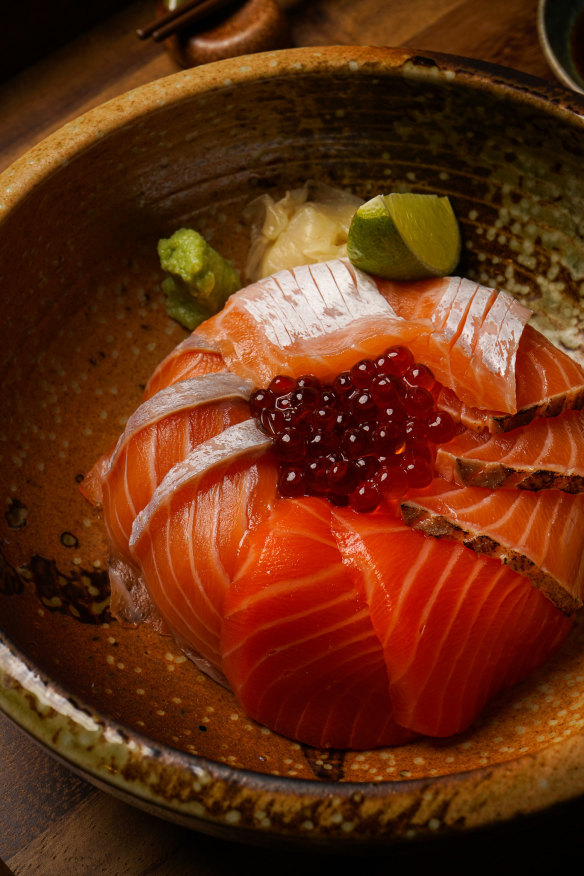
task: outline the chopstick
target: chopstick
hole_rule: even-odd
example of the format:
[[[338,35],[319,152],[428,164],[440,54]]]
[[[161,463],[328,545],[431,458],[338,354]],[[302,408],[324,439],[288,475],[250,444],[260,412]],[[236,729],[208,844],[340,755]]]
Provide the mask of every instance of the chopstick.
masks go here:
[[[136,34],[141,40],[151,37],[155,41],[161,41],[187,26],[192,25],[207,15],[228,5],[233,5],[235,0],[188,0],[180,4],[177,8],[158,18],[144,27],[136,30]]]

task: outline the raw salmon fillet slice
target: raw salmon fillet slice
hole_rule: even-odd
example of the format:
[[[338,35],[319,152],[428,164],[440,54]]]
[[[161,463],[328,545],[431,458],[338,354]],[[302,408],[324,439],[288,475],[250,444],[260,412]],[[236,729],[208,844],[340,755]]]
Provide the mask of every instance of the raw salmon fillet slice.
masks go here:
[[[428,538],[419,531],[409,530],[402,520],[390,513],[359,515],[349,510],[336,509],[333,526],[345,565],[351,570],[358,589],[364,589],[372,623],[382,645],[389,681],[389,691],[397,723],[419,733],[442,738],[470,727],[487,701],[504,688],[520,681],[551,656],[570,630],[571,622],[523,577],[492,558],[477,556],[461,544]]]
[[[493,433],[509,431],[531,422],[537,417],[555,417],[569,409],[581,409],[584,405],[584,371],[581,366],[565,353],[550,342],[530,325],[526,325],[519,343],[516,363],[517,413],[481,409],[477,404],[466,405],[448,386],[443,388],[438,399],[438,405],[451,414],[456,421],[475,431],[487,430]]]
[[[510,432],[499,434],[481,433],[465,430],[447,444],[438,447],[435,460],[435,469],[444,479],[462,486],[476,486],[494,489],[502,487],[536,491],[543,489],[556,489],[571,493],[584,492],[584,413],[580,411],[567,411],[556,417],[535,419],[528,427],[520,427]]]
[[[348,263],[341,260],[281,271],[243,289],[231,296],[222,311],[199,326],[196,332],[220,350],[229,369],[252,380],[258,385],[265,385],[278,373],[288,373],[297,376],[308,371],[324,378],[332,377],[352,364],[361,356],[383,349],[384,337],[412,339],[420,328],[407,324],[397,317],[370,277],[360,271],[355,275]],[[302,306],[298,307],[298,297],[302,295]]]
[[[360,358],[377,355],[395,343],[409,346],[417,360],[429,366],[439,382],[451,382],[462,401],[474,401],[487,408],[497,407],[515,412],[515,359],[522,330],[531,313],[507,294],[486,290],[462,278],[442,278],[417,284],[385,284],[354,268],[347,260],[338,260],[281,271],[232,295],[222,311],[198,327],[197,332],[220,350],[229,369],[265,386],[278,372],[298,376],[309,371],[326,380],[351,366]],[[451,367],[451,354],[457,364]]]
[[[249,418],[248,400],[252,385],[231,373],[205,375],[185,380],[162,390],[139,406],[129,419],[124,430],[112,452],[103,456],[88,475],[83,491],[102,507],[112,553],[131,562],[128,545],[135,516],[148,504],[155,490],[170,469],[195,447],[234,424]]]
[[[584,594],[584,494],[571,495],[555,490],[532,492],[517,490],[491,490],[479,487],[460,487],[437,478],[424,491],[412,491],[400,505],[405,522],[430,536],[458,540],[480,554],[497,557],[509,566],[527,577],[564,612],[571,613],[582,605]]]
[[[367,605],[343,563],[331,527],[332,505],[322,498],[281,499],[248,541],[247,549],[225,598],[222,636],[223,670],[234,692],[248,715],[279,733],[317,747],[363,749],[406,742],[413,736],[394,722],[382,649],[372,626]]]
[[[417,340],[413,351],[418,359],[428,365],[432,363],[435,376],[440,382],[452,388],[463,402],[473,403],[481,399],[481,406],[486,406],[486,400],[498,398],[503,410],[514,413],[517,408],[515,374],[516,360],[520,339],[531,312],[507,293],[481,286],[466,279],[448,277],[448,283],[433,281],[423,281],[419,283],[398,283],[381,280],[376,281],[381,292],[401,318],[409,320],[429,319],[433,328],[428,335]]]
[[[159,364],[148,381],[143,398],[148,399],[164,388],[185,379],[210,373],[226,371],[225,363],[219,351],[208,341],[199,335],[195,331],[173,349]]]
[[[145,586],[163,620],[187,652],[216,677],[221,678],[221,656],[219,644],[224,597],[233,576],[239,552],[245,553],[250,534],[270,510],[276,495],[276,466],[265,450],[270,443],[250,419],[230,427],[220,434],[199,445],[171,469],[155,491],[149,503],[137,516],[133,526],[130,546],[133,558],[140,569]]]

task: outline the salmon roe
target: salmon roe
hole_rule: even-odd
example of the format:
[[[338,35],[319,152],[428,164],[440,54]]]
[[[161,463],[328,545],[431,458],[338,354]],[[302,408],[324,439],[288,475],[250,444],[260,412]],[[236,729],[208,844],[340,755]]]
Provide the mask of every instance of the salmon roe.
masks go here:
[[[384,499],[400,499],[409,489],[427,486],[434,476],[435,445],[451,440],[457,430],[449,413],[437,409],[435,399],[439,386],[426,366],[415,362],[410,350],[402,346],[393,346],[375,359],[363,359],[325,385],[312,373],[296,378],[284,374],[274,377],[268,387],[254,390],[250,398],[250,409],[260,428],[273,438],[273,446],[280,468],[278,487],[283,496],[316,495],[326,497],[335,505],[348,505],[358,512],[373,512]]]

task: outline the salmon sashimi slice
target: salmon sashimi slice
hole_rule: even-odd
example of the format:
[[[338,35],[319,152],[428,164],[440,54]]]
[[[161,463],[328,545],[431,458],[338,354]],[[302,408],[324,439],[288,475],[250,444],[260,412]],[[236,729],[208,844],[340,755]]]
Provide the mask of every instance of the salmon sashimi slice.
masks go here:
[[[584,408],[584,370],[580,365],[531,326],[527,325],[522,333],[517,354],[516,380],[517,384],[517,411],[514,415],[501,411],[480,409],[480,405],[465,405],[449,387],[442,388],[437,405],[451,414],[456,421],[475,431],[486,429],[493,433],[508,431],[529,423],[537,417],[554,417],[567,410]]]
[[[402,330],[406,338],[414,337],[419,330],[416,326],[407,326],[397,317],[370,277],[362,272],[354,273],[344,260],[333,261],[281,271],[231,295],[222,311],[199,326],[197,332],[220,348],[229,369],[251,379],[258,385],[267,384],[277,374],[286,373],[298,376],[309,371],[322,378],[331,378],[352,364],[368,351],[376,353],[383,349],[385,328],[393,331],[392,339],[399,338]]]
[[[387,280],[376,277],[372,277],[379,291],[388,303],[395,314],[407,321],[428,321],[435,330],[442,330],[452,312],[464,313],[477,287],[475,283],[459,277],[434,278],[408,282]],[[357,269],[351,265],[351,269],[356,275]]]
[[[414,736],[394,722],[382,649],[372,626],[367,605],[344,564],[331,529],[332,505],[321,498],[281,499],[252,536],[226,597],[222,636],[223,670],[234,692],[247,714],[276,732],[317,747],[362,749],[400,744]]]
[[[515,371],[520,339],[532,312],[507,293],[482,286],[464,278],[447,278],[449,283],[434,284],[434,305],[432,309],[429,281],[414,283],[400,283],[376,279],[380,290],[400,317],[406,320],[428,318],[432,324],[432,331],[427,340],[427,350],[421,337],[416,344],[415,355],[432,368],[436,378],[457,393],[459,398],[468,404],[479,402],[479,407],[489,407],[486,400],[498,398],[503,411],[514,413],[517,407]]]
[[[466,373],[470,367],[472,359],[485,317],[497,294],[495,290],[479,286],[463,278],[460,282],[457,296],[458,306],[453,301],[453,307],[440,329],[440,323],[443,319],[441,313],[447,305],[446,294],[440,301],[433,323],[440,330],[431,336],[430,342],[434,347],[435,356],[441,356],[444,360],[445,371],[441,382],[456,386],[457,379],[454,375]],[[514,392],[514,384],[512,379],[504,391]],[[515,405],[515,399],[511,396],[510,404]]]
[[[471,403],[481,400],[498,398],[503,410],[514,414],[517,408],[515,373],[517,351],[522,333],[532,312],[507,293],[481,286],[466,279],[449,278],[449,283],[434,286],[434,309],[429,311],[430,301],[428,282],[408,284],[377,280],[380,290],[400,317],[410,320],[423,316],[430,319],[433,329],[427,340],[427,350],[421,342],[416,344],[416,356],[426,364],[434,363],[434,373],[438,380],[458,393],[461,400]],[[417,295],[421,296],[417,306],[410,300]]]
[[[487,431],[494,434],[511,430],[517,428],[521,425],[528,423],[537,415],[521,411],[511,414],[497,411],[482,409],[464,404],[450,388],[443,386],[439,390],[436,401],[437,405],[440,409],[449,413],[455,422],[470,430],[478,432]]]
[[[113,451],[100,459],[86,478],[87,484],[84,488],[86,495],[91,494],[95,503],[101,504],[112,553],[131,561],[128,545],[135,517],[148,504],[155,490],[170,469],[195,447],[221,432],[229,426],[250,418],[248,401],[251,385],[235,375],[226,373],[211,374],[186,380],[164,389],[140,405],[128,420],[126,426]]]
[[[498,297],[496,290],[491,288],[478,285],[473,294],[463,323],[453,340],[450,351],[449,364],[451,374],[468,372],[470,363],[475,353],[476,346],[481,336],[485,320],[490,313],[492,307]],[[462,283],[469,283],[463,279]]]
[[[578,409],[584,405],[584,369],[573,359],[550,342],[532,326],[527,326],[521,339],[522,359],[522,366],[517,385],[518,406],[525,416],[556,416],[566,409]]]
[[[442,738],[469,728],[493,695],[527,677],[555,651],[571,629],[571,622],[522,576],[490,557],[478,556],[459,543],[430,539],[417,530],[409,530],[402,520],[388,512],[363,515],[339,508],[334,513],[334,528],[344,562],[366,594],[371,620],[382,645],[389,681],[389,691],[397,723],[419,733]]]
[[[571,493],[584,492],[584,413],[580,411],[567,411],[554,418],[538,418],[529,425],[503,434],[477,433],[466,430],[444,445],[438,447],[435,460],[435,469],[442,478],[462,486],[487,487],[493,489],[502,487],[536,491],[543,489],[556,489]]]
[[[502,292],[493,294],[493,290],[477,287],[467,308],[453,331],[434,335],[440,342],[437,350],[447,365],[447,374],[439,377],[440,381],[453,389],[463,401],[469,402],[473,400],[499,397],[506,412],[515,413],[517,409],[516,384],[516,362],[520,339],[531,312],[507,294]]]
[[[328,380],[366,356],[376,356],[395,343],[409,346],[416,359],[429,367],[440,382],[453,381],[453,388],[462,400],[487,408],[500,407],[505,411],[515,412],[515,361],[519,337],[531,312],[503,292],[476,296],[480,286],[459,278],[441,278],[421,284],[423,304],[416,308],[412,302],[419,284],[401,284],[405,302],[401,310],[395,283],[383,295],[384,283],[354,268],[348,261],[338,260],[282,271],[233,294],[222,311],[198,327],[197,332],[219,348],[229,369],[265,386],[278,372],[297,376],[309,372]],[[450,367],[451,348],[456,347],[455,356],[466,356],[463,342],[455,347],[472,312],[464,340],[472,354],[462,374]],[[489,320],[488,308],[496,308],[498,317]],[[482,303],[482,313],[471,307],[475,300]]]
[[[220,372],[227,370],[223,358],[220,353],[210,341],[198,335],[195,331],[180,343],[160,362],[147,383],[144,395],[145,400],[151,397],[164,388],[185,379],[210,373]]]
[[[584,593],[584,494],[570,495],[555,489],[536,493],[519,490],[491,490],[479,487],[460,487],[436,477],[429,487],[406,498],[401,505],[403,517],[406,523],[431,536],[458,540],[478,553],[496,557],[516,571],[526,576],[559,608],[566,613],[571,613],[582,605]]]
[[[250,534],[268,513],[275,500],[277,472],[270,455],[265,453],[269,441],[250,420],[233,426],[196,448],[170,471],[155,492],[150,502],[138,516],[133,527],[131,547],[135,561],[140,568],[145,588],[165,623],[187,653],[213,677],[223,679],[221,672],[220,633],[224,597],[233,575],[239,552],[246,552]]]

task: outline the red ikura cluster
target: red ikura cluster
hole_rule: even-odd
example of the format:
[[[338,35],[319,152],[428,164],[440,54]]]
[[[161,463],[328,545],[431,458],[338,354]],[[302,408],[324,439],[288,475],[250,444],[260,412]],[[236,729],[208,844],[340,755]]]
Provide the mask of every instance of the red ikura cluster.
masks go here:
[[[429,368],[415,361],[410,349],[395,345],[375,359],[363,359],[326,385],[311,373],[297,378],[286,375],[275,376],[267,388],[253,390],[250,399],[250,409],[260,428],[273,438],[273,448],[280,466],[278,487],[283,496],[317,495],[328,498],[333,504],[350,506],[358,512],[373,512],[384,499],[399,499],[411,488],[427,486],[432,479],[435,445],[450,441],[457,429],[449,414],[436,408],[435,397],[438,387]]]

